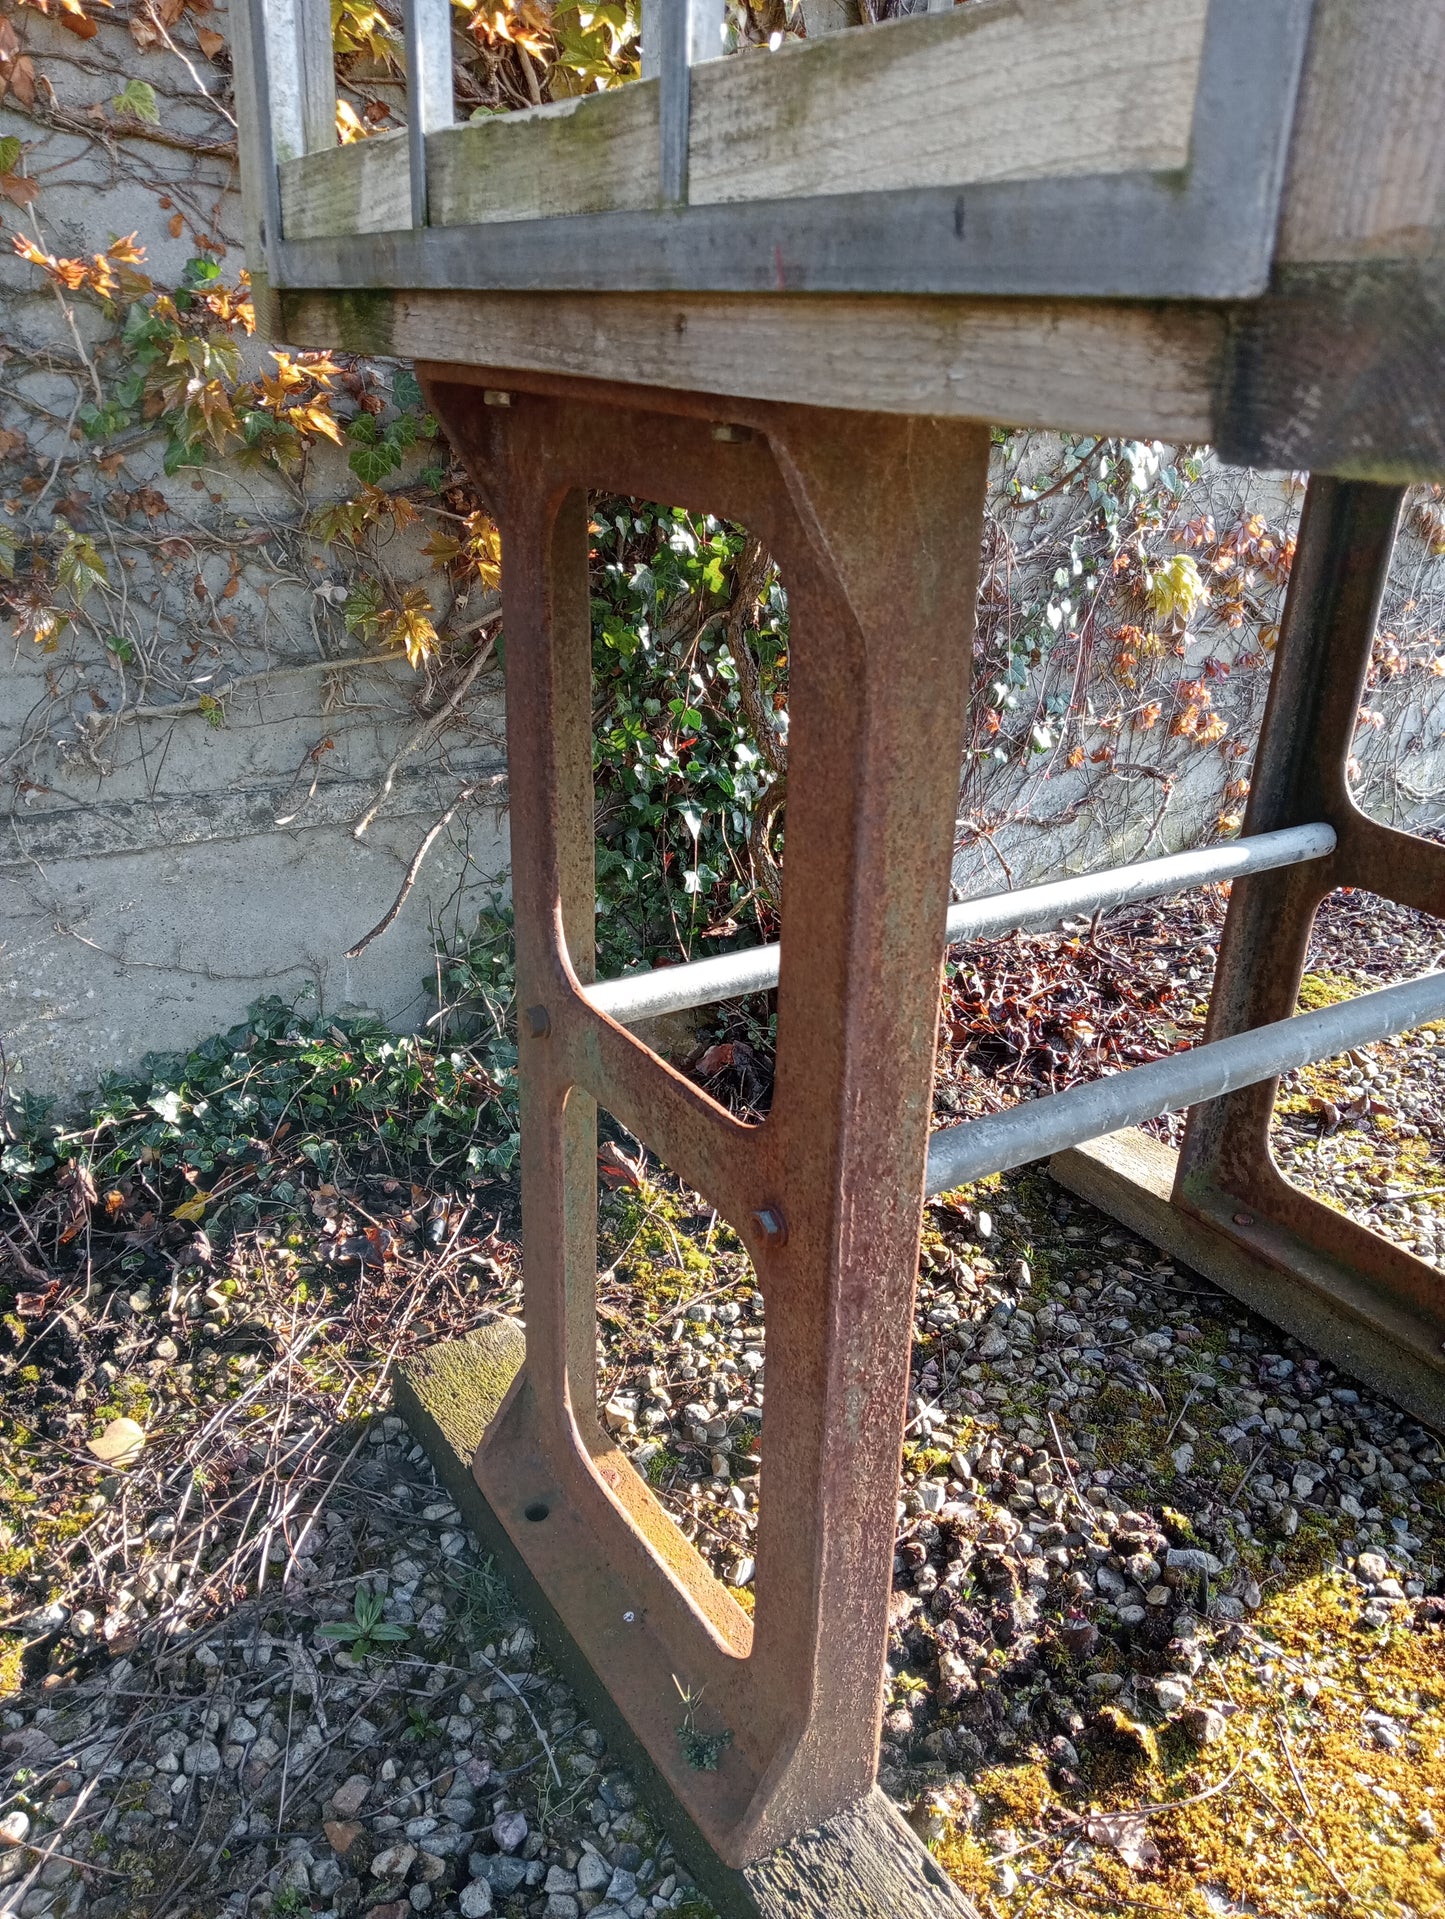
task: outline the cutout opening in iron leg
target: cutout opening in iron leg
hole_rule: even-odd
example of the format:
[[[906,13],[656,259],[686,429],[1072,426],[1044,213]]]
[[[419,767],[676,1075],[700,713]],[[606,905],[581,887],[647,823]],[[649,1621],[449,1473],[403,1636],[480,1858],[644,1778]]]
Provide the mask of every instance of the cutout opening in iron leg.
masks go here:
[[[762,1449],[765,1357],[763,1299],[752,1262],[735,1232],[704,1197],[689,1189],[607,1114],[600,1113],[597,1312],[597,1399],[603,1425],[650,1487],[663,1510],[746,1612],[752,1608]]]
[[[787,765],[789,612],[787,596],[770,555],[746,529],[714,516],[620,496],[592,495],[589,504],[592,641],[598,979],[715,957],[778,939]],[[776,1031],[770,994],[756,994],[724,1015],[703,1006],[647,1022],[635,1030],[656,1052],[696,1064],[715,1047],[701,1082],[742,1117],[759,1118],[768,1108]]]
[[[1270,1151],[1281,1173],[1303,1192],[1445,1272],[1445,1023],[1444,1019],[1303,1068],[1283,1080],[1270,1124]],[[1303,1013],[1445,967],[1445,922],[1356,889],[1336,892],[1323,901],[1316,918],[1297,1009]]]

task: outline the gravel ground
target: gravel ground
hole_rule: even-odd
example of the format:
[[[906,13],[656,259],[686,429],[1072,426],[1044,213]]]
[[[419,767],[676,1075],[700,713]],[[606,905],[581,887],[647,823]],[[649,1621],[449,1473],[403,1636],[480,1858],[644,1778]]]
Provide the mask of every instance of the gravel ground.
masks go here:
[[[381,1919],[517,1911],[564,1919],[706,1913],[602,1741],[539,1656],[533,1630],[517,1613],[397,1417],[375,1418],[309,1532],[272,1548],[274,1586],[163,1655],[114,1657],[66,1685],[43,1690],[4,1714],[0,1746],[11,1785],[0,1868],[0,1913],[114,1919],[138,1913],[235,1916],[322,1911]],[[379,1650],[352,1635],[374,1609]]]
[[[375,1919],[708,1913],[651,1825],[385,1403],[387,1369],[409,1348],[519,1305],[516,1249],[503,1231],[393,1180],[318,1188],[306,1232],[170,1253],[174,1282],[37,1292],[38,1238],[14,1283],[33,1316],[4,1362],[0,1680],[0,1918],[241,1919],[296,1911]],[[1445,1909],[1445,1463],[1438,1437],[1028,1170],[929,1206],[921,1258],[880,1778],[989,1919],[1138,1910],[1287,1919],[1337,1912],[1421,1919]],[[679,1525],[750,1607],[766,1389],[766,1326],[748,1259],[723,1223],[643,1156],[611,1153],[602,1166],[599,1383],[608,1419]],[[947,1003],[940,1111],[979,1110],[1195,1037],[1222,906],[1208,896],[1048,941],[1008,940],[965,956]],[[1437,1028],[1310,1069],[1284,1088],[1274,1150],[1301,1183],[1440,1264],[1445,1256],[1445,1033]],[[1423,970],[1438,955],[1438,924],[1341,895],[1321,915],[1307,1004]],[[145,1446],[102,1462],[91,1450],[128,1410]],[[742,1046],[743,1098],[761,1105],[757,1054]]]

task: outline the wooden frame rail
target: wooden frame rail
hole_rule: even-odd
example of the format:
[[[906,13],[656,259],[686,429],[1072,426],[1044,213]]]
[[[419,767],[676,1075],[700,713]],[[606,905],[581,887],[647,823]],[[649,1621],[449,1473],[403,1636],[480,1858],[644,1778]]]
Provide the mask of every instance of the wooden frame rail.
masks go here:
[[[306,131],[298,149],[291,83],[270,50],[293,45],[310,0],[251,0],[274,128],[257,130],[279,167],[280,229],[270,246],[276,285],[835,292],[1028,293],[1056,296],[1246,298],[1265,290],[1312,0],[989,0],[763,52],[694,64],[708,34],[691,32],[696,5],[661,8],[657,75],[607,92],[458,126],[449,123],[449,23],[436,0],[408,0],[408,50],[415,64],[407,130],[339,147]]]

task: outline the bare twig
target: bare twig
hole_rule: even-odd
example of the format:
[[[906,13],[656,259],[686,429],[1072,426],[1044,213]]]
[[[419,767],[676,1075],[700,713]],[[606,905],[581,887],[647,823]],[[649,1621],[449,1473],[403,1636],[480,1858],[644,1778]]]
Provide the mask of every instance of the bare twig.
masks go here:
[[[398,772],[404,760],[427,745],[443,728],[494,653],[495,637],[490,637],[479,648],[454,690],[437,710],[425,718],[404,740],[385,770],[376,793],[353,826],[353,837],[359,839],[364,836],[391,792]],[[485,616],[486,621],[499,618],[499,605]]]
[[[492,776],[463,786],[456,797],[425,835],[409,865],[396,898],[381,920],[345,953],[344,958],[354,959],[387,930],[397,918],[412,890],[430,849],[460,808],[485,787],[496,783],[500,776]]]

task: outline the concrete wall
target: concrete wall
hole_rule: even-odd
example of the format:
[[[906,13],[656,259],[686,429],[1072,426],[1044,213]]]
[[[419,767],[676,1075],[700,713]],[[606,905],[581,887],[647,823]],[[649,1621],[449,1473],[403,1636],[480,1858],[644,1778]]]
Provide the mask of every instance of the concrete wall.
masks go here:
[[[19,794],[5,809],[0,850],[0,1024],[15,1084],[65,1093],[92,1085],[106,1070],[132,1066],[144,1051],[175,1049],[236,1021],[251,1001],[274,992],[325,1014],[365,1005],[400,1025],[421,1024],[436,1005],[427,993],[437,925],[463,922],[506,867],[504,793],[496,725],[417,756],[397,772],[391,800],[360,842],[352,827],[374,798],[383,770],[413,724],[411,669],[391,664],[317,671],[284,669],[226,700],[223,725],[196,714],[122,722],[98,745],[58,740],[46,789]],[[353,962],[343,956],[392,904],[422,835],[453,800],[461,780],[485,781],[495,803],[469,806],[435,849],[394,925]],[[23,656],[0,683],[0,725],[10,737],[36,703],[39,664]],[[497,720],[495,693],[480,717]]]
[[[109,20],[86,42],[27,11],[25,44],[55,95],[42,119],[0,101],[0,131],[26,143],[25,172],[44,183],[33,206],[0,202],[7,226],[0,249],[0,426],[25,437],[0,467],[0,515],[24,554],[28,536],[55,544],[58,514],[93,540],[110,576],[51,645],[37,644],[18,617],[0,676],[0,1029],[11,1088],[69,1096],[150,1051],[181,1047],[242,1017],[249,1002],[275,992],[324,1012],[369,1006],[402,1026],[427,1019],[436,926],[461,924],[507,869],[499,677],[483,675],[419,753],[401,749],[457,686],[457,668],[417,674],[400,658],[369,659],[339,612],[349,582],[374,564],[397,591],[424,579],[442,631],[465,629],[478,607],[451,607],[446,586],[420,551],[426,522],[385,543],[375,561],[307,537],[309,513],[358,489],[341,453],[322,448],[297,478],[243,468],[231,459],[165,476],[160,438],[139,424],[105,447],[86,447],[70,429],[76,408],[126,370],[113,323],[81,295],[67,302],[8,243],[19,230],[55,254],[87,256],[135,229],[155,279],[173,284],[204,237],[219,245],[226,280],[242,265],[225,52],[206,62],[187,14],[174,31],[192,66]],[[437,843],[396,923],[354,962],[343,956],[391,904],[421,838],[468,781],[481,790]],[[160,125],[152,132],[116,114],[113,96],[134,75],[154,86]],[[391,793],[361,840],[352,833],[399,752]],[[151,512],[126,510],[125,495],[151,488]],[[250,366],[269,365],[263,342],[250,343]],[[106,643],[117,633],[129,642],[125,664]]]

